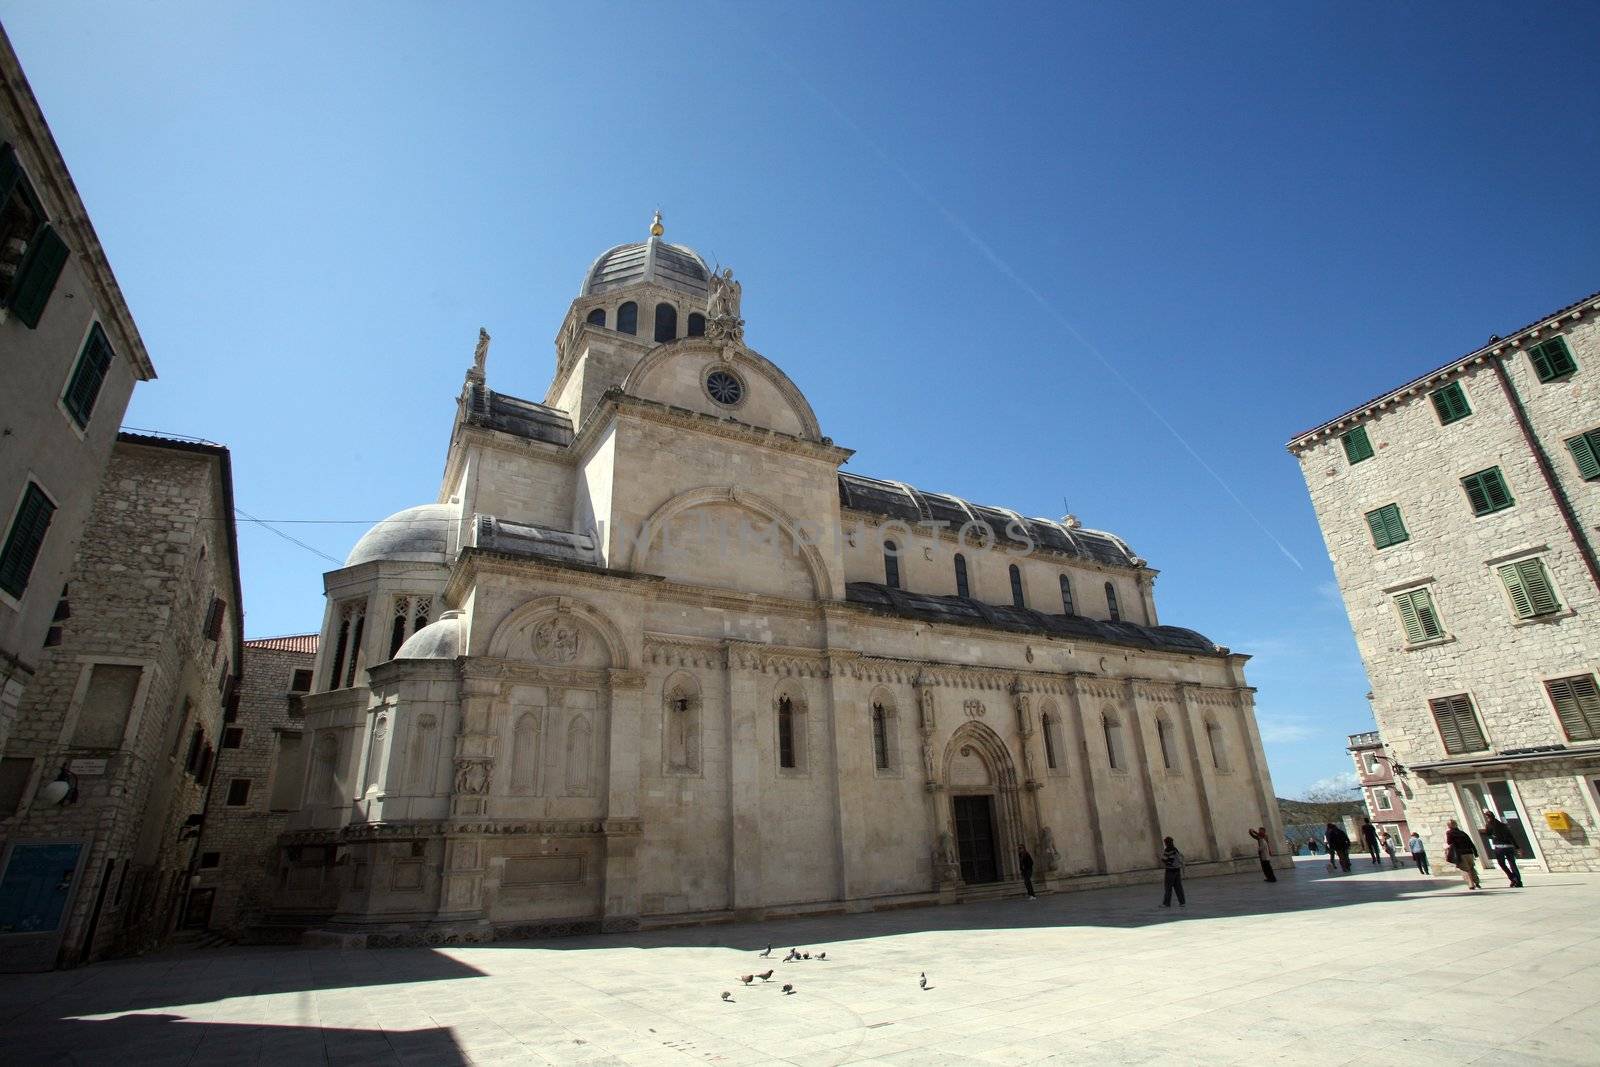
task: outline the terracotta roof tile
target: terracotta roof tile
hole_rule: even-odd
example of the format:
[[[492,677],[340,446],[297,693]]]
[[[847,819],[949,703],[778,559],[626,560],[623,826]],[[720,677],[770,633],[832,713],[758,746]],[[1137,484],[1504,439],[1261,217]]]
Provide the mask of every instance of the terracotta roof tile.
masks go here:
[[[276,650],[314,654],[318,651],[320,634],[315,633],[253,639],[242,642],[245,648]]]

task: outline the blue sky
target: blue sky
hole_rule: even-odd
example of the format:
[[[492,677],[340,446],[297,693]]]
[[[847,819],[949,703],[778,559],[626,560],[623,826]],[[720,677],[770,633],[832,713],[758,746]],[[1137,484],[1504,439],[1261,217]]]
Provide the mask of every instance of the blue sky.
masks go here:
[[[1348,769],[1344,735],[1371,727],[1364,677],[1288,437],[1600,286],[1597,5],[1213,4],[867,5],[713,4],[109,4],[0,0],[3,20],[77,181],[161,376],[136,393],[127,425],[214,439],[233,448],[238,506],[294,536],[341,560],[366,523],[435,496],[456,392],[480,323],[494,333],[491,384],[539,400],[553,368],[553,336],[591,258],[613,243],[642,239],[652,208],[664,209],[668,235],[735,269],[743,282],[749,342],[787,370],[813,403],[826,434],[858,452],[847,468],[1050,517],[1071,511],[1126,538],[1157,567],[1161,616],[1245,652],[1279,794]],[[316,629],[324,559],[250,523],[240,523],[249,636]]]

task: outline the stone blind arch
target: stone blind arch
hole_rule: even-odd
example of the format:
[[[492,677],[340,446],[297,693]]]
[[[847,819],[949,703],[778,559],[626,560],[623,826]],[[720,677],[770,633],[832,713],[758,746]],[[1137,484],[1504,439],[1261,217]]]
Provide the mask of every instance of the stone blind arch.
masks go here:
[[[627,646],[621,632],[604,613],[581,601],[565,596],[545,596],[533,599],[513,610],[496,626],[488,644],[487,655],[492,658],[511,659],[527,658],[520,649],[513,649],[520,633],[532,631],[532,624],[546,616],[565,614],[582,624],[599,638],[611,668],[626,668],[629,664]]]
[[[664,682],[662,692],[662,760],[664,773],[697,775],[701,769],[701,749],[703,700],[700,683],[694,675],[682,670],[673,673]]]

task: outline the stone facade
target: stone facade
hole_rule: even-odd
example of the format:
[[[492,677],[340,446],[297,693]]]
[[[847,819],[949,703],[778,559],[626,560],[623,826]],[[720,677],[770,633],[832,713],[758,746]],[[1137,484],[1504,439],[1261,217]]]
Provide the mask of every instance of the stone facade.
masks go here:
[[[45,535],[25,572],[13,582],[0,570],[0,749],[4,748],[25,691],[36,671],[64,595],[63,587],[135,382],[154,378],[152,365],[59,151],[5,34],[0,29],[0,352],[5,354],[0,399],[0,546],[8,545],[33,492],[53,506]],[[67,405],[80,362],[96,337],[103,337],[112,355],[97,390],[85,382],[73,410]],[[37,276],[50,284],[29,297],[22,282]],[[0,799],[17,787],[15,780],[0,775]]]
[[[124,434],[118,438],[71,573],[72,610],[59,643],[46,651],[3,755],[9,765],[27,765],[27,786],[0,818],[11,896],[0,932],[0,966],[15,970],[73,964],[161,944],[179,917],[226,705],[234,693],[241,661],[239,591],[228,452],[219,446]],[[73,787],[59,803],[51,803],[44,787],[59,775]],[[38,871],[28,857],[54,859],[60,870]]]
[[[1381,835],[1387,829],[1395,843],[1398,852],[1404,853],[1410,830],[1406,820],[1404,796],[1393,770],[1393,759],[1387,755],[1380,734],[1375,731],[1349,735],[1347,749],[1352,757],[1368,814]]]
[[[284,838],[273,919],[372,944],[470,940],[846,908],[861,909],[1019,891],[1017,847],[1025,844],[1053,889],[1153,877],[1162,835],[1177,837],[1196,873],[1247,869],[1255,860],[1248,828],[1266,824],[1283,840],[1241,656],[1156,619],[1152,570],[1114,535],[839,472],[850,452],[823,436],[814,412],[787,374],[744,343],[738,283],[656,236],[601,256],[557,335],[556,372],[543,405],[489,389],[486,333],[463,385],[437,502],[405,510],[370,531],[325,582],[327,602],[314,694],[306,698],[306,795]]]
[[[265,910],[277,871],[277,840],[303,793],[303,697],[310,688],[318,634],[246,640],[237,710],[224,724],[198,849],[199,857],[186,911],[188,923],[235,937],[244,936]]]
[[[1600,669],[1600,575],[1593,535],[1600,526],[1600,484],[1581,467],[1579,436],[1600,429],[1600,303],[1591,296],[1294,439],[1289,447],[1301,464],[1373,689],[1373,711],[1392,757],[1411,772],[1399,780],[1410,824],[1438,851],[1448,818],[1476,830],[1483,806],[1493,806],[1526,836],[1525,860],[1553,869],[1600,870],[1600,745],[1582,717],[1600,718],[1592,699],[1574,703],[1573,722],[1562,723],[1551,683],[1590,686]],[[1552,599],[1520,608],[1503,569],[1520,563],[1536,586],[1544,575]],[[1382,548],[1367,515],[1391,504],[1398,510],[1407,538]],[[1474,499],[1465,480],[1494,467],[1500,471],[1510,499]],[[1572,369],[1540,365],[1547,342],[1571,355]],[[1432,614],[1408,621],[1402,599]]]

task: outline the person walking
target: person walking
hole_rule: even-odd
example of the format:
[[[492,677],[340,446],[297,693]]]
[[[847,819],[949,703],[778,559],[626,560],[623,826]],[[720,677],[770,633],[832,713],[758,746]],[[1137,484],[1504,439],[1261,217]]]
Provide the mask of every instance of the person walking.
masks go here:
[[[1017,849],[1019,866],[1026,891],[1027,900],[1037,899],[1032,879],[1034,868],[1034,859],[1024,846],[1019,844]]]
[[[1431,875],[1425,848],[1425,843],[1418,832],[1412,831],[1409,841],[1409,851],[1418,870],[1425,875]]]
[[[1330,822],[1325,826],[1325,840],[1331,868],[1336,856],[1338,867],[1345,872],[1349,872],[1351,868],[1349,853],[1351,843],[1348,834],[1339,826]]]
[[[1382,832],[1381,845],[1384,852],[1387,856],[1391,867],[1398,867],[1398,862],[1396,856],[1396,843],[1394,837],[1387,828]]]
[[[1187,906],[1182,881],[1183,855],[1175,846],[1173,838],[1169,836],[1163,839],[1164,847],[1160,857],[1164,873],[1164,884],[1163,907],[1170,907],[1173,895],[1176,894],[1179,906]]]
[[[1312,855],[1316,855],[1319,854],[1319,848],[1315,837],[1313,836],[1307,839],[1307,845],[1309,848]]]
[[[1264,875],[1264,880],[1268,882],[1276,882],[1277,880],[1271,861],[1266,827],[1248,830],[1249,835],[1256,841],[1259,861]]]
[[[1445,838],[1446,844],[1446,861],[1457,867],[1462,873],[1464,879],[1470,890],[1480,890],[1481,884],[1476,867],[1478,852],[1469,835],[1459,828],[1455,819],[1448,821]]]
[[[1485,808],[1482,813],[1485,821],[1480,832],[1496,863],[1507,876],[1510,888],[1522,888],[1522,881],[1517,862],[1518,845],[1507,824]]]
[[[1381,864],[1379,852],[1379,845],[1378,834],[1369,817],[1364,817],[1360,832],[1363,844],[1370,856],[1372,864],[1376,866]]]

